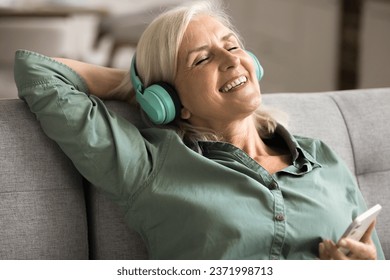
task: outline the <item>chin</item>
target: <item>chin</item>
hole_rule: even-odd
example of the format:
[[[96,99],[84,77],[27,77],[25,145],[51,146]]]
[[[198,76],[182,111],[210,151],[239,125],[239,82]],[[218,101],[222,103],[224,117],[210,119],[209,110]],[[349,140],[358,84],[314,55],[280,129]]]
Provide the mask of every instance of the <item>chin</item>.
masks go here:
[[[257,94],[255,97],[251,98],[250,99],[247,106],[252,108],[253,111],[257,110],[261,105],[262,101],[261,94]]]
[[[250,116],[256,113],[256,111],[260,108],[261,102],[252,102],[241,105],[237,105],[237,108],[239,108],[239,112],[238,109],[236,112],[238,117],[238,114],[240,117],[238,118],[245,118]]]

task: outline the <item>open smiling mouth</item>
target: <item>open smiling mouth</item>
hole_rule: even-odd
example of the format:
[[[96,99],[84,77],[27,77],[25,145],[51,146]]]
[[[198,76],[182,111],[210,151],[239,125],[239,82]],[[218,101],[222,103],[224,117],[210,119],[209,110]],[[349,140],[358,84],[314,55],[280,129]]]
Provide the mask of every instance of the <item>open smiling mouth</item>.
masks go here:
[[[225,85],[220,89],[221,92],[226,93],[246,83],[248,79],[244,76],[242,76]]]

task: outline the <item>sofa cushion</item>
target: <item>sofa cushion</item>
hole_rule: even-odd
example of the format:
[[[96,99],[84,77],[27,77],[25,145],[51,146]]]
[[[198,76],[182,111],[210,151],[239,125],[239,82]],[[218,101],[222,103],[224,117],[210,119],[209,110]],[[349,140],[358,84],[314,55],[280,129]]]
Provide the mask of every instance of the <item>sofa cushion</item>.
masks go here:
[[[96,188],[92,186],[88,190],[89,196],[88,205],[90,236],[90,259],[108,260],[117,259],[115,260],[128,259],[148,259],[147,249],[140,235],[129,227],[125,222],[124,218],[124,212],[112,201],[103,193]]]
[[[355,171],[353,155],[347,128],[345,124],[343,116],[334,100],[332,96],[328,94],[318,93],[281,93],[279,94],[263,94],[263,101],[264,105],[280,110],[288,115],[288,128],[293,134],[320,139],[333,148],[344,160],[353,173]]]
[[[0,183],[0,212],[2,216],[0,220],[0,259],[88,259],[87,225],[85,211],[86,207],[83,189],[82,178],[55,143],[48,139],[44,134],[35,118],[25,103],[19,100],[1,100],[0,105]]]

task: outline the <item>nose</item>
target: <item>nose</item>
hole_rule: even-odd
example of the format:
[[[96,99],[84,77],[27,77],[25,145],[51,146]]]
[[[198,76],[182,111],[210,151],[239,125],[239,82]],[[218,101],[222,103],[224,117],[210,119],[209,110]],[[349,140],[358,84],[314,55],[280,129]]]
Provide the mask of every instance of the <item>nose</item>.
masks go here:
[[[239,65],[240,61],[239,57],[227,50],[223,50],[222,52],[221,50],[220,58],[221,62],[220,63],[220,69],[221,71],[225,71],[236,68]]]

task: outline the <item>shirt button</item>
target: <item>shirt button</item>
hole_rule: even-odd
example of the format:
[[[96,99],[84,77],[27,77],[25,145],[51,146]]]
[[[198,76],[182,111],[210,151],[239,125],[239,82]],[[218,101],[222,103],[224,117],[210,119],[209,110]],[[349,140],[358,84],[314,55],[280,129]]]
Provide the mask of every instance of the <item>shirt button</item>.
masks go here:
[[[269,186],[269,189],[273,190],[278,188],[278,186],[277,182],[273,181],[272,181]]]
[[[285,219],[284,215],[282,214],[277,214],[275,217],[276,220],[279,221],[284,221]]]

